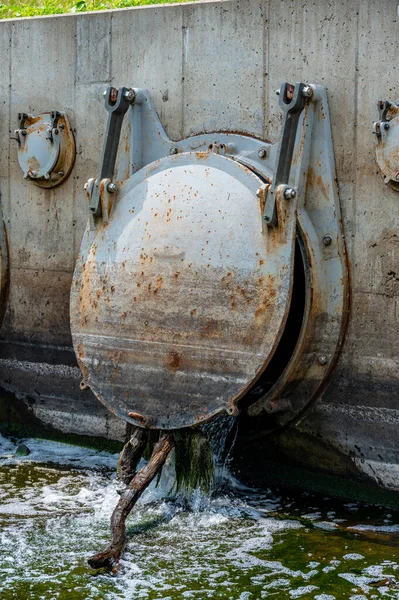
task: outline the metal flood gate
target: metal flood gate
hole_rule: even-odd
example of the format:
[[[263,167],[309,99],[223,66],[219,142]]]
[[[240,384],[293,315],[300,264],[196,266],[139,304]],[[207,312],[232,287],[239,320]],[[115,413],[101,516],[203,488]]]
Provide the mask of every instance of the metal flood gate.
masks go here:
[[[126,421],[142,427],[172,429],[200,424],[220,414],[240,415],[245,446],[269,439],[270,432],[289,431],[291,446],[299,434],[333,449],[364,476],[373,477],[376,462],[386,470],[379,483],[391,488],[397,463],[397,311],[397,225],[395,93],[386,71],[385,45],[397,45],[394,5],[385,0],[377,19],[373,2],[312,3],[312,11],[296,2],[226,0],[44,19],[0,22],[1,136],[5,150],[0,159],[0,190],[5,229],[1,238],[0,311],[5,314],[1,331],[0,385],[16,396],[15,405],[23,416],[66,432],[122,438]],[[51,56],[58,58],[46,69],[36,69]],[[348,332],[350,286],[353,314]],[[368,58],[371,42],[373,49],[372,67]]]

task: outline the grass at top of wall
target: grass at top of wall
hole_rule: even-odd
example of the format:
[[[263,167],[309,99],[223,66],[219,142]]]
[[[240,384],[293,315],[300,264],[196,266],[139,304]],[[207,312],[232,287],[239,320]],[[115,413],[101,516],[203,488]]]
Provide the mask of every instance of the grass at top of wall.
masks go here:
[[[68,13],[75,13],[89,11],[131,7],[148,5],[153,4],[162,4],[193,1],[199,0],[104,0],[16,0],[3,3],[0,1],[0,19],[37,16]]]

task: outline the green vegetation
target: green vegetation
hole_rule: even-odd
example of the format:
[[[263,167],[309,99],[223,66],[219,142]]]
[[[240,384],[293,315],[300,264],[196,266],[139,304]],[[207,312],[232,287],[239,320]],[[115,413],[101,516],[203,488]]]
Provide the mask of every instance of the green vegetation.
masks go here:
[[[5,3],[0,3],[0,19],[37,16],[67,13],[73,13],[97,10],[134,7],[155,4],[171,4],[181,2],[194,1],[192,0],[96,0],[12,0]]]

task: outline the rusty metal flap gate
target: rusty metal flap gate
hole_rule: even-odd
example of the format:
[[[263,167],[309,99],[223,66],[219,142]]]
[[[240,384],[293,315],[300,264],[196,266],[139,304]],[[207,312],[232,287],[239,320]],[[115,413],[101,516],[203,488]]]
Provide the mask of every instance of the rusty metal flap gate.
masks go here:
[[[314,132],[313,114],[324,90],[318,86],[282,85],[279,102],[285,113],[282,138],[277,147],[246,136],[223,134],[202,135],[175,143],[167,138],[146,90],[109,89],[105,99],[109,120],[99,177],[88,181],[86,188],[91,213],[75,272],[71,296],[71,325],[75,350],[85,382],[108,408],[124,419],[144,427],[167,429],[196,425],[224,411],[236,415],[239,403],[265,370],[281,339],[291,304],[295,244],[298,222],[298,207],[304,207],[312,136]],[[132,136],[120,162],[129,165],[130,177],[122,183],[112,181],[122,121],[128,111]],[[340,231],[334,202],[329,208],[327,231],[336,246]],[[318,378],[323,379],[334,355],[332,351]],[[331,344],[337,345],[336,335]],[[342,308],[342,294],[338,300]]]

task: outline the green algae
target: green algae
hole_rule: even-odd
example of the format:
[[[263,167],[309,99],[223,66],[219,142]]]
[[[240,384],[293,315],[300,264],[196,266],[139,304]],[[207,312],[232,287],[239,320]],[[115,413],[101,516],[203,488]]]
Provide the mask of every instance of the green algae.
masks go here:
[[[214,481],[214,466],[213,457],[208,437],[198,429],[182,429],[174,432],[175,448],[175,472],[176,476],[174,490],[176,493],[180,491],[186,494],[192,493],[197,487],[208,494]]]

